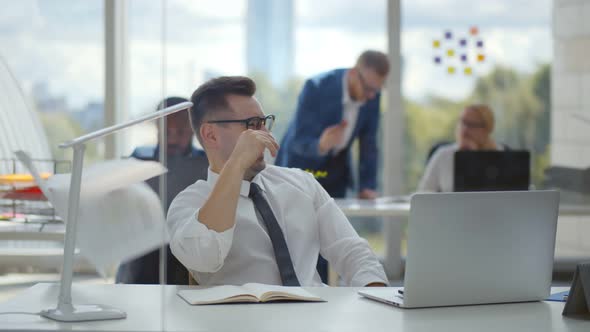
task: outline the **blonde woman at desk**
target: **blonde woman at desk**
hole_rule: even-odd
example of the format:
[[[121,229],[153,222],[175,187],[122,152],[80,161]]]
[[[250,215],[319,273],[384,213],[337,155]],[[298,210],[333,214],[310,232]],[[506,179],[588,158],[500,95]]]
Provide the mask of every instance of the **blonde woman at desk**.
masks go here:
[[[454,180],[454,155],[457,150],[504,150],[504,147],[496,143],[491,136],[494,128],[494,116],[492,111],[488,106],[480,104],[474,104],[466,107],[461,115],[455,131],[456,139],[455,143],[444,145],[437,149],[430,159],[417,190],[419,192],[452,192]]]

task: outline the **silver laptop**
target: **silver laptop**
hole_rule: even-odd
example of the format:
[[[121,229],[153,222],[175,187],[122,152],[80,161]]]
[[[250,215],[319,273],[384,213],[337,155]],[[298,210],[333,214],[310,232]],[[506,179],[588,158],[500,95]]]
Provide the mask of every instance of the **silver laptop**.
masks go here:
[[[480,304],[533,301],[543,300],[549,295],[551,283],[559,199],[558,191],[523,191],[519,192],[489,192],[416,194],[412,197],[408,231],[408,244],[404,288],[366,288],[358,293],[368,298],[405,308],[412,308]]]

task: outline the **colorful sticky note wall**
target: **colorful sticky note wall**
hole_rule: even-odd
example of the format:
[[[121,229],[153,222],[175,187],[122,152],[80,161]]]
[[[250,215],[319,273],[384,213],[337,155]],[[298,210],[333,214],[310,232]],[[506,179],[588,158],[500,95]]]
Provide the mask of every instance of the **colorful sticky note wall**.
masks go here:
[[[484,41],[477,26],[472,26],[465,31],[460,32],[449,30],[443,30],[442,35],[432,39],[432,48],[434,53],[432,58],[435,65],[444,66],[448,75],[453,75],[457,73],[461,73],[466,76],[472,76],[476,71],[477,67],[481,65],[486,60],[486,56],[484,52]]]

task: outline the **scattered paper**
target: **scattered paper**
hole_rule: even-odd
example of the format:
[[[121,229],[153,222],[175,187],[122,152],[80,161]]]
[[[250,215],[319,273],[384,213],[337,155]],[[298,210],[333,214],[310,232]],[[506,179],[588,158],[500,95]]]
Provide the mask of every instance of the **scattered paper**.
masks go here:
[[[168,242],[168,237],[165,226],[165,217],[159,197],[143,181],[166,172],[166,168],[157,162],[139,160],[130,158],[121,160],[112,160],[98,163],[83,169],[82,175],[77,230],[76,246],[82,255],[90,261],[99,271],[152,250]],[[71,173],[54,175],[39,185],[56,210],[58,215],[67,221],[68,202]],[[17,156],[26,166],[30,164],[20,152]],[[28,170],[35,176],[36,171],[34,167]]]

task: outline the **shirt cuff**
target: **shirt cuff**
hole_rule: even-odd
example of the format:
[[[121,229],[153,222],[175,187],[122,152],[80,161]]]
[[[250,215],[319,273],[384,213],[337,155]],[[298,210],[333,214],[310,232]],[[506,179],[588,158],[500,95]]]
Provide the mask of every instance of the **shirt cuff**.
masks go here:
[[[356,287],[363,287],[371,283],[380,282],[378,283],[383,283],[389,287],[389,283],[385,275],[381,273],[369,271],[361,271],[356,274],[351,281],[351,286]]]

